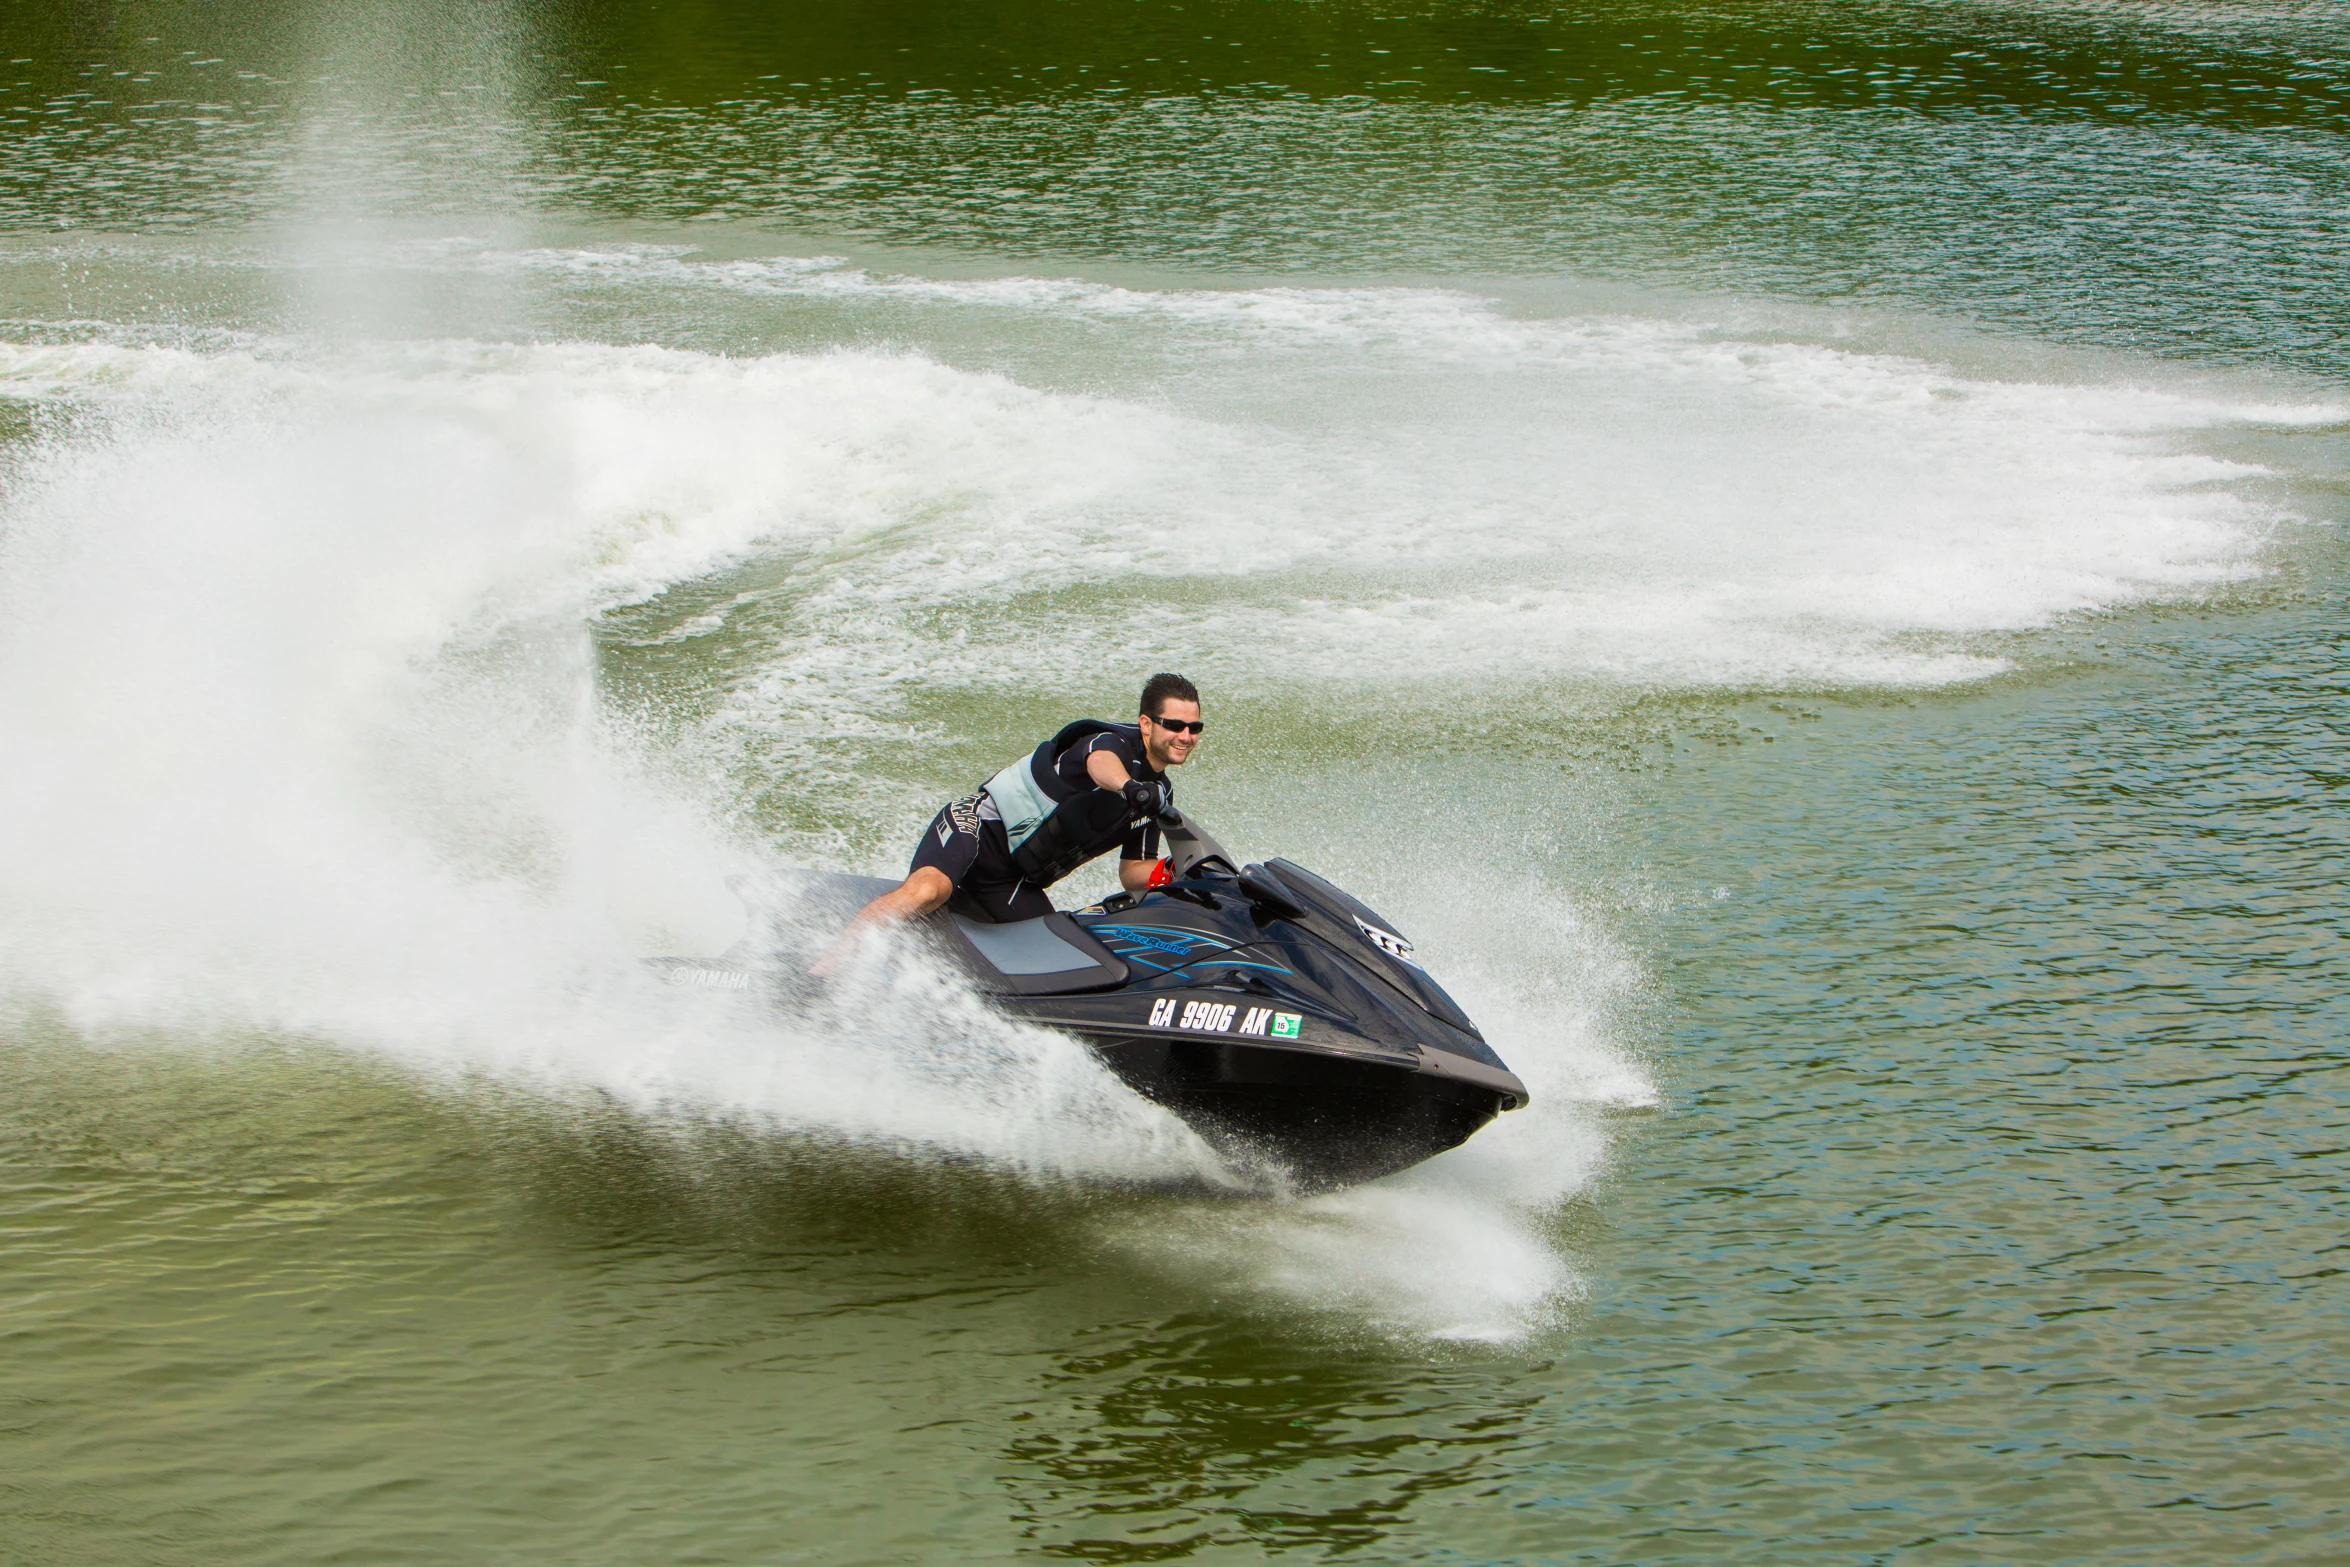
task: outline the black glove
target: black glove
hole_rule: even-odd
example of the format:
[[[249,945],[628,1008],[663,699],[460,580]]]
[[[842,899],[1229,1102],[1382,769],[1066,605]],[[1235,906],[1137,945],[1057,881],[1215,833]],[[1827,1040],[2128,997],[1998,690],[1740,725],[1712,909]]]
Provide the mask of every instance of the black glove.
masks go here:
[[[1120,791],[1134,814],[1146,820],[1161,821],[1173,814],[1170,791],[1165,786],[1138,779],[1130,779]]]

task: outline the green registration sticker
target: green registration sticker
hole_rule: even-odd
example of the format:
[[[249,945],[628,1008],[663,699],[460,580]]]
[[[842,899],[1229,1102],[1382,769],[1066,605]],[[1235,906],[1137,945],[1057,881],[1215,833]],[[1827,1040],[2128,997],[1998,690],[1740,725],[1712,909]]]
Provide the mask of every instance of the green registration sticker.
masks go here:
[[[1271,1036],[1282,1038],[1299,1038],[1302,1020],[1301,1015],[1295,1014],[1275,1013],[1271,1025]]]

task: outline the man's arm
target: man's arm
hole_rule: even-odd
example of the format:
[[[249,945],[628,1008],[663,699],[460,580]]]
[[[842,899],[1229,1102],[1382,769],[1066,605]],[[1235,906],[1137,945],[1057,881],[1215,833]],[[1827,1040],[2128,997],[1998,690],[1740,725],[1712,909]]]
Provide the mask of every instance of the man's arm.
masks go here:
[[[1123,790],[1132,779],[1131,773],[1110,747],[1100,747],[1089,752],[1086,759],[1086,770],[1089,777],[1098,787],[1115,793]],[[1158,863],[1155,859],[1122,859],[1119,865],[1119,881],[1127,892],[1139,893],[1146,890]]]
[[[1121,792],[1133,776],[1111,748],[1103,747],[1090,751],[1086,758],[1086,771],[1089,778],[1100,788],[1115,793]]]

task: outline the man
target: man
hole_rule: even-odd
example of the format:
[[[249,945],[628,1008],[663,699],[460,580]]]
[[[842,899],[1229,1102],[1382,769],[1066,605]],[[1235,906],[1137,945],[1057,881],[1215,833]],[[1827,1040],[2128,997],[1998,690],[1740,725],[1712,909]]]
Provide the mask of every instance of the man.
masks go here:
[[[1146,890],[1157,867],[1158,818],[1172,809],[1172,787],[1165,770],[1186,763],[1204,731],[1197,689],[1180,674],[1159,673],[1144,686],[1135,725],[1081,719],[995,775],[978,792],[943,808],[924,831],[904,882],[861,909],[813,972],[827,975],[869,930],[948,907],[967,918],[997,922],[1034,918],[1054,911],[1043,889],[1113,847],[1121,847],[1120,882],[1129,892]]]

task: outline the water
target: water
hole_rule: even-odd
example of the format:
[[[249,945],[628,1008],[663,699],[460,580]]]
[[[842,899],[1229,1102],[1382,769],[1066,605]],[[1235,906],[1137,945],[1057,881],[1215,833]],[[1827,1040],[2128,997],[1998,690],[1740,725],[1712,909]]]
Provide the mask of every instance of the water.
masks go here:
[[[1258,1560],[2320,1563],[2341,1556],[2342,1196],[2341,608],[2350,397],[2342,291],[2350,34],[2325,6],[1295,7],[460,8],[108,13],[17,0],[0,23],[0,1041],[2,1541],[31,1561]],[[785,859],[886,872],[943,795],[1170,665],[1201,682],[1214,729],[1184,794],[1234,846],[1327,869],[1406,929],[1537,1096],[1461,1150],[1380,1186],[1295,1203],[1224,1195],[1208,1151],[1061,1040],[996,1021],[942,977],[904,969],[794,1023],[643,975],[640,954],[718,951],[743,928],[725,876]]]

